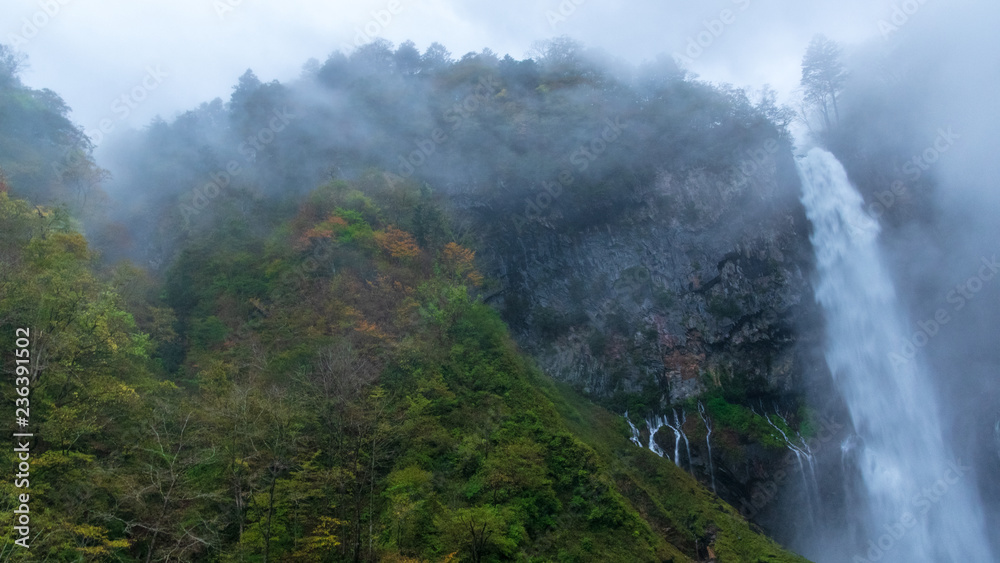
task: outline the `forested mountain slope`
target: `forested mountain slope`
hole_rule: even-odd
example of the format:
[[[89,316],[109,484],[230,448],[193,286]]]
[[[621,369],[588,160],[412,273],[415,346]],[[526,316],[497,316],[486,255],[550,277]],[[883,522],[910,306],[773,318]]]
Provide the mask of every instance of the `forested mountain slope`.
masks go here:
[[[246,223],[233,220],[181,254],[163,286],[166,307],[154,306],[156,283],[128,264],[98,271],[86,242],[56,213],[1,195],[4,257],[3,346],[13,349],[15,328],[30,327],[34,363],[30,376],[33,439],[31,481],[31,556],[65,560],[379,560],[467,560],[688,561],[716,554],[720,561],[796,560],[751,530],[741,517],[669,462],[629,443],[625,423],[548,382],[516,348],[496,313],[469,295],[480,279],[469,250],[453,242],[425,248],[385,218],[381,209],[349,184],[338,182],[311,194],[299,214],[266,237],[252,237]],[[7,482],[4,518],[9,532],[18,489]],[[334,274],[308,266],[319,253],[340,266]],[[10,385],[3,400],[14,402]]]
[[[158,121],[109,150],[116,179],[107,188],[125,203],[115,218],[129,227],[88,226],[108,256],[128,256],[161,271],[209,226],[238,214],[265,230],[265,213],[294,214],[304,192],[335,179],[381,178],[394,190],[403,185],[419,199],[384,205],[389,211],[414,205],[413,224],[405,226],[422,246],[452,237],[477,253],[477,264],[484,277],[483,300],[498,310],[523,349],[534,357],[547,375],[569,383],[604,406],[641,419],[683,407],[693,415],[697,400],[714,396],[770,430],[760,409],[785,416],[795,429],[811,419],[798,397],[809,365],[815,365],[799,335],[817,336],[815,308],[806,274],[812,262],[787,130],[791,112],[776,105],[771,91],[753,92],[699,82],[666,58],[631,68],[564,38],[540,44],[535,57],[522,60],[485,51],[454,58],[438,44],[419,54],[410,42],[395,46],[382,40],[305,65],[299,80],[263,82],[250,70],[241,75],[228,100],[216,99],[169,121]],[[777,460],[788,453],[784,448],[746,449],[763,437],[735,425],[718,471],[720,492],[734,504],[748,503]],[[705,483],[711,482],[707,451],[697,444],[687,465]],[[692,415],[686,432],[698,433],[701,420]],[[440,230],[441,216],[448,218],[452,233]]]
[[[774,544],[687,472],[631,441],[627,422],[550,379],[510,336],[507,321],[526,344],[537,333],[556,341],[574,326],[545,321],[509,268],[518,234],[553,228],[570,237],[633,222],[638,209],[685,205],[671,189],[648,193],[667,174],[731,179],[742,191],[764,186],[740,177],[741,150],[767,150],[761,130],[783,143],[781,113],[768,99],[753,106],[742,92],[694,83],[670,65],[626,77],[588,66],[575,45],[554,42],[537,62],[478,54],[454,61],[438,46],[421,55],[406,43],[393,51],[380,42],[307,68],[301,82],[262,84],[248,71],[226,104],[219,100],[135,134],[110,162],[117,178],[109,183],[58,97],[21,86],[13,64],[0,88],[0,145],[19,148],[0,157],[6,175],[1,196],[0,348],[14,351],[19,327],[29,329],[31,430],[31,551],[15,547],[14,516],[22,489],[4,482],[4,555],[16,560],[189,561],[801,561]],[[745,397],[747,384],[734,373],[709,404],[739,460],[742,440],[755,437],[776,456],[783,444],[768,442],[748,409],[727,402]],[[666,407],[637,381],[611,384],[596,398],[653,413]],[[570,166],[553,215],[519,214],[525,197]],[[692,198],[686,211],[665,211],[688,229],[704,212]],[[617,334],[608,329],[603,362],[614,362]],[[74,176],[53,173],[52,162],[73,162]],[[0,390],[4,404],[15,404],[15,387]],[[97,209],[106,189],[116,203]],[[4,371],[21,376],[11,356]],[[576,323],[604,330],[593,318]]]

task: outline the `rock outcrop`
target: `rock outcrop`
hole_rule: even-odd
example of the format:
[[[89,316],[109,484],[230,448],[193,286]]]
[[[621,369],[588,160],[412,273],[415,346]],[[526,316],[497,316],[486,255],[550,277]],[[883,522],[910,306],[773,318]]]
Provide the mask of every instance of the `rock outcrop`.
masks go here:
[[[484,245],[492,250],[493,275],[505,285],[495,301],[544,370],[554,378],[572,383],[600,401],[621,394],[641,393],[652,385],[663,392],[660,408],[693,397],[733,376],[757,386],[762,393],[786,393],[796,388],[796,325],[800,308],[813,306],[807,273],[812,259],[791,154],[783,147],[755,160],[742,161],[747,171],[660,173],[654,184],[635,197],[628,211],[610,221],[568,235],[545,226],[559,218],[559,201],[553,202],[551,212],[511,239]]]

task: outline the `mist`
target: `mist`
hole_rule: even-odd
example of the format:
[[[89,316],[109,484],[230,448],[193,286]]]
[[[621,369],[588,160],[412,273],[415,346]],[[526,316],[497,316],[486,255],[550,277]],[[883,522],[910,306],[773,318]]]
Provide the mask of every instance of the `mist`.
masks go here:
[[[860,195],[866,218],[846,227],[855,234],[878,233],[866,260],[880,255],[905,335],[885,345],[888,365],[928,374],[926,412],[944,441],[940,452],[959,466],[991,553],[1000,555],[1000,274],[1000,160],[996,159],[1000,68],[996,61],[1000,8],[984,0],[793,3],[786,0],[724,0],[695,4],[569,0],[487,6],[394,0],[333,5],[302,0],[279,4],[230,0],[150,6],[115,0],[95,7],[65,0],[15,1],[1,27],[0,186],[33,204],[63,210],[94,251],[94,268],[109,273],[125,263],[144,272],[152,307],[174,310],[170,336],[150,356],[165,381],[196,381],[209,358],[246,336],[291,291],[272,273],[296,262],[297,290],[310,298],[332,287],[367,292],[407,267],[438,276],[458,248],[469,248],[484,282],[462,286],[472,301],[493,309],[523,354],[546,376],[629,423],[615,430],[729,504],[783,547],[818,562],[901,560],[910,552],[877,544],[884,525],[858,507],[878,497],[859,488],[864,468],[855,453],[865,430],[827,359],[840,341],[816,295],[824,277],[803,195],[803,161],[812,146],[827,149]],[[407,263],[391,250],[393,269],[367,258],[358,220],[377,233],[409,233],[422,259]],[[829,43],[844,80],[813,97],[803,76],[804,55],[820,39]],[[189,281],[216,267],[257,276],[216,302],[204,296],[224,285],[221,274],[197,289]],[[694,561],[712,558],[712,533],[692,528],[692,543],[679,549]],[[408,361],[388,354],[370,365],[390,366],[362,386],[401,376]],[[202,347],[205,323],[220,323],[235,337]],[[272,351],[289,366],[314,352]],[[394,468],[387,460],[384,475],[372,468],[371,490]],[[686,455],[663,445],[691,438]],[[362,558],[360,542],[336,556]],[[835,429],[815,445],[818,427]],[[938,555],[960,552],[935,542]],[[365,558],[378,559],[370,538]],[[350,235],[330,235],[350,222]],[[332,251],[315,240],[333,237]]]

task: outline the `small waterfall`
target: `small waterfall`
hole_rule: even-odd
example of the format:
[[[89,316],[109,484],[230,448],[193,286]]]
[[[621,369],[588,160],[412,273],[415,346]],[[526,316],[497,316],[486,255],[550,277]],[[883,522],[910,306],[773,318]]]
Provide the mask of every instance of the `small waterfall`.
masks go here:
[[[689,440],[683,428],[687,421],[686,413],[683,408],[678,411],[675,407],[671,411],[673,423],[668,415],[659,416],[653,415],[647,417],[646,422],[649,433],[649,449],[658,456],[671,459],[656,442],[654,437],[658,431],[664,427],[670,428],[675,438],[675,445],[672,460],[676,466],[683,468],[680,447],[682,440],[684,444],[687,462],[689,472],[693,474],[693,466]],[[642,447],[639,431],[630,421],[627,410],[624,415],[631,431],[631,441],[638,446]],[[710,469],[712,473],[712,482],[714,491],[714,471]],[[711,458],[709,461],[711,469]]]
[[[691,457],[688,439],[683,430],[683,425],[686,421],[686,415],[682,408],[680,416],[675,408],[673,410],[673,424],[668,416],[660,416],[652,415],[646,419],[647,426],[649,433],[649,449],[657,455],[671,459],[656,442],[654,438],[657,432],[664,427],[670,428],[675,437],[675,446],[672,461],[681,468],[680,445],[682,440],[685,444],[689,468],[691,467]],[[641,447],[638,431],[629,420],[629,424],[632,431],[632,441]],[[628,419],[626,411],[626,419]]]
[[[631,421],[628,414],[628,410],[624,414],[625,419],[628,424],[630,428],[631,434],[631,441],[636,445],[641,447],[642,445],[640,438],[640,434],[638,429]]]
[[[680,419],[678,417],[676,408],[673,412],[676,428],[684,442],[687,457],[689,472],[693,473],[693,469],[691,459],[691,455],[689,442],[683,427],[686,422],[686,414],[682,407]],[[676,464],[680,467],[680,463]]]
[[[804,439],[797,433],[799,440],[807,459],[809,470],[809,475],[807,489],[808,494],[812,495],[814,505],[818,508],[814,516],[819,520],[820,526],[823,523],[825,511],[822,502],[822,498],[820,493],[816,468],[816,457]]]
[[[814,487],[815,479],[815,475],[813,471],[812,478],[803,461],[804,458],[811,469],[813,465],[813,456],[808,451],[808,445],[804,449],[790,440],[784,430],[773,422],[768,414],[764,413],[763,418],[781,435],[787,448],[794,453],[802,477],[803,485],[803,490],[806,500],[806,506],[807,514],[810,524],[814,529],[816,524],[815,517],[817,513],[818,506],[814,504],[814,492],[819,487]],[[787,422],[782,415],[775,413],[787,427]],[[803,445],[805,445],[803,440],[798,436]]]
[[[808,475],[804,475],[806,490],[806,494],[812,496],[811,502],[816,508],[816,512],[812,515],[821,519],[824,512],[822,507],[816,471],[816,458],[812,450],[806,441],[797,430],[796,437],[798,441],[797,446],[806,460],[808,467]],[[775,414],[784,424],[787,428],[791,428],[791,426],[775,405]]]
[[[859,512],[848,515],[861,530],[860,541],[845,546],[849,553],[818,553],[816,558],[825,561],[868,561],[922,563],[994,562],[986,541],[984,519],[972,471],[950,452],[942,433],[935,388],[919,357],[906,363],[892,362],[889,355],[907,341],[907,322],[898,304],[894,287],[886,269],[877,240],[880,230],[879,223],[864,211],[864,200],[850,183],[844,169],[832,154],[815,148],[797,162],[803,190],[802,202],[814,230],[810,238],[815,252],[818,278],[814,295],[824,311],[826,327],[825,357],[834,381],[847,406],[853,426],[860,438],[857,448],[857,468],[861,476]]]
[[[864,516],[864,509],[858,505],[858,486],[855,469],[858,465],[858,452],[861,446],[859,437],[854,433],[846,437],[841,444],[841,470],[844,501],[844,510],[846,514]],[[861,518],[848,522],[847,536],[849,543],[853,545],[861,543],[862,522],[857,521]]]
[[[656,433],[665,425],[669,426],[665,418],[653,416],[652,419],[647,418],[647,427],[649,431],[649,448],[652,452],[661,457],[665,457],[665,453],[656,442],[654,438]]]
[[[666,417],[663,417],[663,423],[674,432],[675,436],[674,464],[679,467],[681,466],[679,457],[680,449],[681,435],[682,431],[678,428],[680,424],[676,424],[676,409],[674,412],[675,424],[670,424]]]
[[[716,486],[714,474],[714,467],[712,457],[711,438],[713,427],[710,419],[707,415],[703,405],[699,400],[698,405],[699,414],[705,425],[707,434],[706,437],[706,442],[708,454],[708,469],[711,481],[711,485],[713,492],[716,492]],[[998,428],[1000,428],[1000,422],[998,422]]]

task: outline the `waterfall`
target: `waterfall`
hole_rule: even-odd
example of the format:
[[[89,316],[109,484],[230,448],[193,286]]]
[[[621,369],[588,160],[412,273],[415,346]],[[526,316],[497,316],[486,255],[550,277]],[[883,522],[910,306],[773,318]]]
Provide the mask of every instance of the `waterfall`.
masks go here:
[[[646,419],[649,436],[649,449],[661,457],[667,457],[665,453],[654,440],[655,435],[664,425],[674,431],[675,441],[673,460],[676,466],[681,467],[680,446],[682,439],[685,444],[689,468],[691,467],[691,456],[689,443],[686,435],[683,430],[683,425],[686,421],[686,415],[682,408],[680,417],[675,408],[672,412],[673,416],[673,425],[667,416],[652,416]],[[629,422],[633,434],[632,441],[641,446],[638,436],[638,430]],[[626,411],[625,416],[628,421],[628,415]]]
[[[821,496],[819,490],[815,464],[815,455],[806,441],[797,430],[796,432],[797,444],[793,445],[801,454],[806,461],[808,468],[808,473],[803,473],[803,483],[807,497],[808,505],[815,508],[815,512],[809,515],[814,524],[817,517],[822,519],[823,511],[821,504]],[[775,414],[784,424],[786,428],[791,428],[786,418],[781,414],[775,404]],[[783,434],[787,443],[791,448],[792,442]]]
[[[858,514],[860,509],[855,501],[858,497],[859,484],[854,477],[855,473],[854,468],[858,467],[857,458],[857,452],[859,448],[859,439],[857,435],[851,434],[846,437],[841,444],[841,465],[840,470],[842,478],[842,483],[845,514],[851,515]],[[857,544],[861,542],[859,524],[856,520],[848,523],[846,532],[848,543]]]
[[[649,431],[649,448],[652,452],[661,457],[665,457],[665,453],[655,441],[654,436],[664,425],[669,425],[664,418],[655,416],[651,419],[647,418],[647,427]]]
[[[821,526],[823,522],[825,512],[822,503],[822,499],[819,489],[816,467],[816,457],[802,436],[796,433],[807,461],[809,473],[806,482],[806,494],[811,496],[810,504],[816,507],[816,511],[811,517],[814,523],[818,520]]]
[[[693,472],[689,442],[683,427],[686,422],[686,412],[681,408],[681,416],[679,419],[675,408],[673,412],[676,428],[684,442],[687,459],[689,468],[689,472]],[[680,467],[679,463],[676,464]]]
[[[708,470],[710,475],[712,490],[716,493],[716,487],[714,473],[714,469],[712,457],[711,439],[712,431],[713,430],[711,421],[707,416],[703,405],[699,400],[698,405],[699,414],[705,425],[707,434],[706,435],[706,441],[708,456]]]
[[[765,413],[764,418],[782,437],[787,448],[794,453],[802,477],[803,485],[803,493],[806,499],[806,514],[812,528],[816,526],[815,517],[819,509],[818,502],[818,493],[814,495],[814,490],[818,490],[818,486],[814,488],[815,479],[814,474],[811,480],[802,459],[806,459],[811,469],[813,462],[813,458],[803,440],[799,437],[806,449],[801,448],[790,440],[785,432],[771,420],[769,415]],[[776,414],[781,420],[788,427],[787,421],[780,414]],[[814,496],[816,497],[814,505]]]
[[[675,435],[674,463],[680,468],[679,448],[681,439],[681,432],[678,427],[680,425],[672,425],[665,416],[663,419],[663,423],[673,431]],[[674,411],[675,424],[676,422],[676,411]]]
[[[943,436],[932,380],[918,357],[908,362],[891,362],[889,356],[907,340],[907,326],[877,244],[880,227],[874,219],[863,211],[863,199],[850,183],[843,168],[831,153],[815,148],[797,162],[803,190],[802,202],[813,228],[811,239],[816,256],[818,278],[814,293],[825,314],[826,331],[825,358],[860,440],[855,444],[862,502],[857,514],[847,515],[859,529],[859,541],[848,546],[849,553],[816,555],[822,561],[871,561],[921,563],[940,563],[994,560],[987,545],[982,513],[971,468],[950,453]]]
[[[631,434],[630,438],[633,443],[638,446],[642,447],[639,431],[629,418],[628,411],[624,412],[624,417],[630,428]]]

